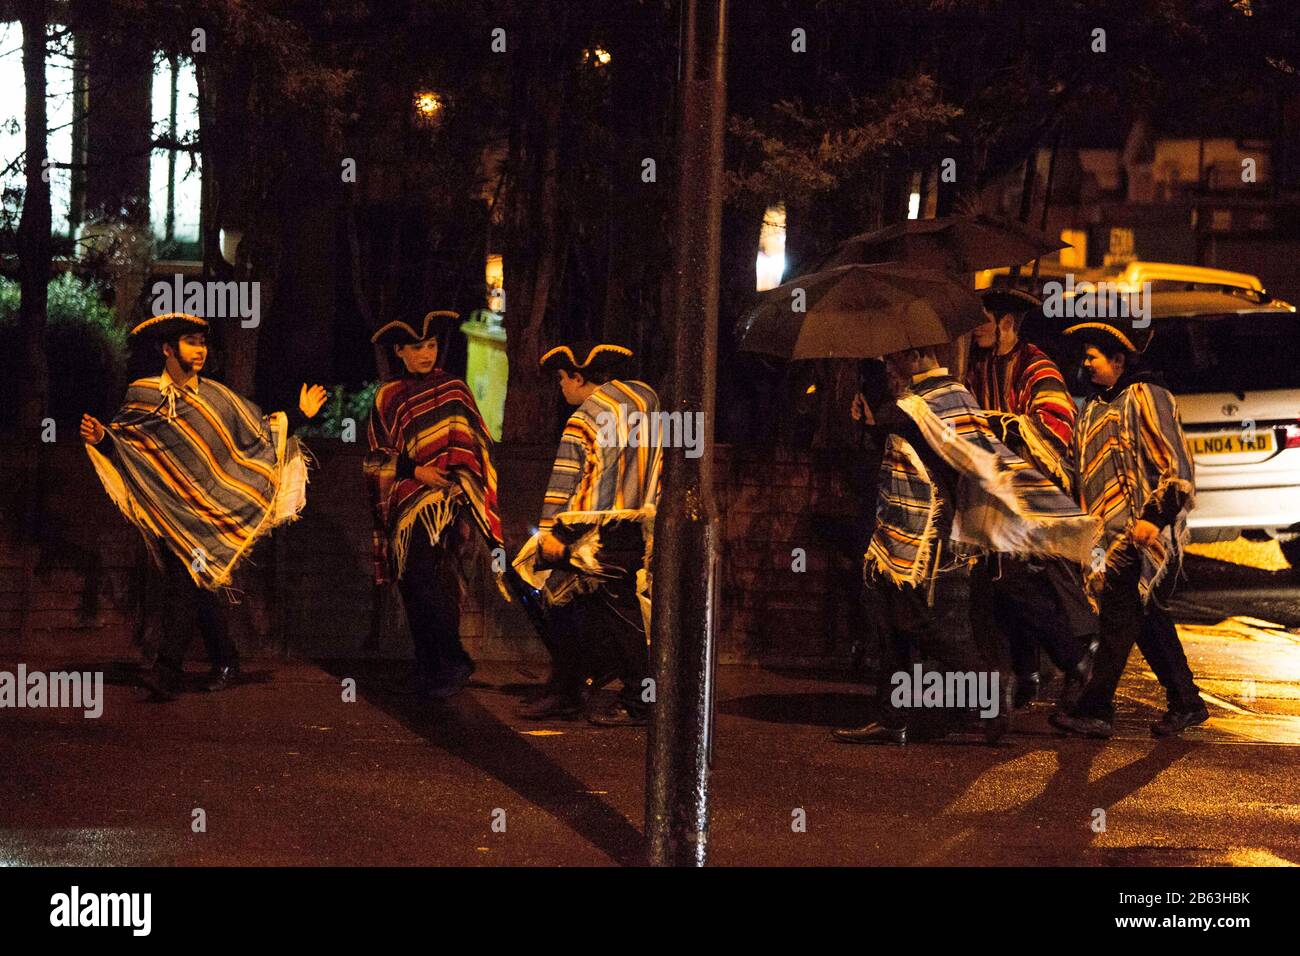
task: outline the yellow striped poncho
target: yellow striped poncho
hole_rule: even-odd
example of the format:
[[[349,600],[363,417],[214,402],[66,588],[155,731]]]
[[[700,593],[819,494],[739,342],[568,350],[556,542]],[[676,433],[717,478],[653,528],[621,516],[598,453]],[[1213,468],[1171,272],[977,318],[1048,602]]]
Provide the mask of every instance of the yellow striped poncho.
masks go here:
[[[538,532],[522,547],[513,564],[523,579],[542,590],[547,604],[564,604],[576,594],[593,590],[600,584],[599,527],[608,521],[629,520],[641,525],[649,553],[659,489],[662,448],[658,397],[651,387],[638,381],[612,380],[598,387],[567,420],[545,496]],[[569,568],[551,570],[535,567],[539,538],[550,531],[570,544],[571,559]]]
[[[264,417],[256,405],[212,379],[200,378],[181,389],[166,374],[137,380],[129,386],[125,403],[107,427],[102,449],[87,444],[87,452],[107,492],[124,515],[142,532],[155,560],[160,560],[159,542],[184,562],[197,586],[212,590],[228,584],[237,564],[261,535],[276,525],[294,519],[305,503],[306,464],[297,440],[289,437],[287,418],[281,411]]]
[[[1162,529],[1154,546],[1141,550],[1140,594],[1144,602],[1170,569],[1178,569],[1188,536],[1185,517],[1194,505],[1194,463],[1180,424],[1176,400],[1168,390],[1151,382],[1135,381],[1108,398],[1094,395],[1082,411],[1075,435],[1077,473],[1076,482],[1081,505],[1103,523],[1100,560],[1092,561],[1086,579],[1092,591],[1100,590],[1107,571],[1131,559],[1132,528],[1149,507],[1157,506],[1169,495],[1177,496],[1179,507],[1174,522]]]
[[[944,373],[920,379],[898,401],[898,406],[916,426],[917,441],[923,441],[957,476],[957,501],[945,503],[916,450],[900,434],[891,434],[881,466],[876,527],[864,558],[865,567],[898,584],[917,585],[941,567],[936,547],[947,547],[949,559],[987,551],[1020,555],[1051,555],[1083,564],[1088,558],[1098,533],[1097,520],[1086,514],[1054,484],[997,439],[968,390]],[[940,512],[945,506],[952,518],[947,541],[940,541]]]

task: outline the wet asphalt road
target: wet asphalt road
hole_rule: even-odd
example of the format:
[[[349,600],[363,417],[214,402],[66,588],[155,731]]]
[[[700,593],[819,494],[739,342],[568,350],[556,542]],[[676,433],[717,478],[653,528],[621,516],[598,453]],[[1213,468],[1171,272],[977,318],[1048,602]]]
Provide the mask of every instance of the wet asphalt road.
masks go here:
[[[386,689],[404,670],[395,663],[255,661],[245,682],[221,694],[189,693],[173,704],[149,704],[135,686],[127,648],[114,655],[24,658],[30,669],[90,666],[108,670],[104,715],[96,720],[57,710],[0,710],[0,864],[168,865],[422,864],[490,865],[638,863],[642,858],[644,731],[598,728],[576,721],[532,723],[513,716],[519,685],[540,677],[509,664],[483,665],[471,689],[444,706],[428,707]],[[740,667],[720,668],[710,861],[722,865],[1038,864],[1163,865],[1300,863],[1300,591],[1291,575],[1192,559],[1177,611],[1186,647],[1213,718],[1178,741],[1155,741],[1146,728],[1163,710],[1161,689],[1136,653],[1121,684],[1117,737],[1108,743],[1060,738],[1046,722],[1046,701],[1017,716],[1016,731],[995,748],[972,739],[884,748],[836,745],[828,729],[861,720],[870,690],[837,670],[819,674]],[[358,679],[359,699],[344,703],[339,685],[344,676]],[[195,833],[196,810],[207,828]]]

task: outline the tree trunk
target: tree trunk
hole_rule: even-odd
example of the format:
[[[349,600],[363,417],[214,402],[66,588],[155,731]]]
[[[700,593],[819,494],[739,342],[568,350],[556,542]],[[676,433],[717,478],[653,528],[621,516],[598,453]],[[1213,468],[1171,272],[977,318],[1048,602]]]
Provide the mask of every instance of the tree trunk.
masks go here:
[[[35,443],[46,408],[48,377],[45,349],[46,304],[51,255],[50,232],[52,222],[46,148],[47,132],[45,66],[46,57],[45,44],[46,13],[44,0],[24,0],[19,6],[23,35],[23,62],[25,82],[25,118],[26,186],[20,223],[17,232],[21,300],[19,317],[23,346],[23,385],[21,392],[19,419],[23,437]]]
[[[46,145],[47,129],[45,67],[46,57],[46,6],[44,0],[25,0],[17,5],[23,32],[23,61],[25,88],[26,187],[17,238],[21,297],[19,315],[22,351],[19,423],[23,462],[20,497],[22,511],[20,539],[23,543],[23,595],[19,626],[20,640],[25,643],[30,636],[29,606],[41,524],[42,421],[47,413],[48,369],[45,346],[45,332],[51,251],[51,214]],[[75,434],[65,437],[76,440]]]
[[[554,404],[538,367],[543,345],[543,324],[554,287],[560,255],[559,192],[560,121],[565,89],[563,59],[557,55],[557,32],[561,27],[542,18],[533,27],[524,57],[524,72],[515,85],[516,102],[530,107],[511,133],[509,167],[510,175],[505,268],[507,285],[506,322],[510,376],[502,433],[505,441],[535,440],[539,433],[550,436]],[[523,264],[534,264],[530,271]]]

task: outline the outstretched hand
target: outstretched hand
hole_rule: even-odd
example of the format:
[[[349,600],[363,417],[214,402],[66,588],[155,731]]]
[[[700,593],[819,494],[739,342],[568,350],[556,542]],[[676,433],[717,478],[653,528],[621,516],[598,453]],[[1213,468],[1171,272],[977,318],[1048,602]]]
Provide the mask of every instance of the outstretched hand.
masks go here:
[[[544,560],[548,563],[558,563],[564,559],[566,548],[563,542],[553,534],[547,533],[540,538],[539,549]]]
[[[1132,533],[1132,540],[1141,548],[1149,548],[1155,544],[1159,535],[1159,528],[1154,524],[1145,520],[1140,520],[1135,523]]]
[[[862,422],[868,426],[876,424],[875,420],[865,396],[860,392],[855,394],[852,401],[850,410],[852,418],[856,422]]]
[[[300,389],[299,402],[299,409],[306,418],[313,418],[323,406],[328,398],[328,394],[325,388],[319,384],[310,386],[303,384]]]
[[[416,479],[427,486],[436,490],[444,490],[454,485],[449,474],[433,465],[432,464],[416,466],[413,472]]]
[[[97,444],[103,439],[105,432],[104,426],[96,418],[84,412],[79,429],[80,435],[85,442],[92,445]]]

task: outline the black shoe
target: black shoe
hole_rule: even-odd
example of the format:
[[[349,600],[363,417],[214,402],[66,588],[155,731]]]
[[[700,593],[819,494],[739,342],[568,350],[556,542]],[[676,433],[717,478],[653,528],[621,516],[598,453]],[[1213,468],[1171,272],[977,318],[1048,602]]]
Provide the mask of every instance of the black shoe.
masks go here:
[[[170,702],[176,700],[179,695],[180,674],[176,674],[164,667],[156,665],[140,674],[140,684],[150,691],[149,700],[157,702]]]
[[[1179,735],[1187,728],[1205,722],[1209,717],[1208,709],[1202,704],[1198,708],[1182,711],[1168,710],[1159,721],[1152,724],[1150,729],[1153,736],[1162,737]]]
[[[571,697],[558,694],[551,693],[534,702],[516,709],[517,715],[528,719],[539,720],[557,717],[575,717],[581,714],[581,706],[579,701]]]
[[[1017,679],[1012,675],[1006,675],[1001,687],[998,702],[999,706],[998,713],[994,716],[980,719],[986,743],[994,745],[1011,730],[1012,714],[1019,696]]]
[[[1065,712],[1072,712],[1082,695],[1093,674],[1099,643],[1096,639],[1088,644],[1078,663],[1066,674],[1065,681],[1058,702],[1058,708]]]
[[[1012,702],[1014,709],[1019,710],[1027,707],[1037,699],[1040,688],[1040,677],[1038,673],[1034,673],[1017,678],[1017,684]]]
[[[1081,698],[1087,682],[1076,676],[1067,676],[1057,703],[1060,710],[1067,713],[1072,711]]]
[[[475,664],[471,661],[467,661],[454,668],[450,674],[444,678],[440,677],[431,683],[423,692],[423,696],[436,700],[444,700],[450,698],[464,689],[476,668]]]
[[[891,744],[903,746],[907,743],[907,727],[889,727],[877,722],[872,722],[858,728],[840,728],[832,730],[833,738],[841,742],[859,744]]]
[[[1098,718],[1074,716],[1063,711],[1055,711],[1049,717],[1049,722],[1056,728],[1073,735],[1097,739],[1109,739],[1113,733],[1113,725],[1109,722]]]
[[[593,725],[605,727],[632,726],[645,726],[648,722],[648,715],[638,710],[631,710],[622,700],[615,700],[608,708],[590,714],[588,719]]]
[[[209,692],[218,692],[227,688],[240,674],[239,664],[214,667],[210,672],[204,689]]]
[[[517,694],[520,699],[521,705],[529,705],[537,702],[548,696],[552,693],[550,682],[544,682],[527,685],[518,690]]]
[[[612,670],[598,673],[586,679],[585,684],[586,688],[589,693],[593,693],[602,689],[612,683],[619,678],[619,674],[617,670]]]

